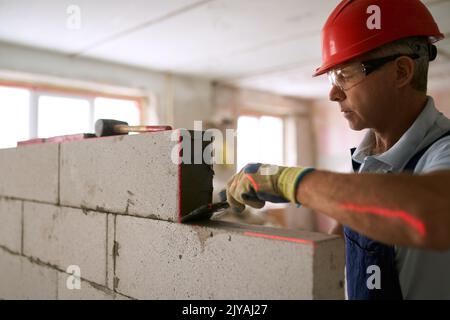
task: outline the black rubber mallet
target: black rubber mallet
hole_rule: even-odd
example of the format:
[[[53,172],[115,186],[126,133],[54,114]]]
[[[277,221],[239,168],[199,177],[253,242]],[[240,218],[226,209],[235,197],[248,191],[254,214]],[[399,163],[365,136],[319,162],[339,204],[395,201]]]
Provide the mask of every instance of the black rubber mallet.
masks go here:
[[[162,125],[152,126],[129,126],[127,122],[110,119],[98,119],[95,124],[95,133],[97,137],[101,137],[119,135],[125,135],[131,132],[154,132],[161,131],[172,130],[171,126]]]

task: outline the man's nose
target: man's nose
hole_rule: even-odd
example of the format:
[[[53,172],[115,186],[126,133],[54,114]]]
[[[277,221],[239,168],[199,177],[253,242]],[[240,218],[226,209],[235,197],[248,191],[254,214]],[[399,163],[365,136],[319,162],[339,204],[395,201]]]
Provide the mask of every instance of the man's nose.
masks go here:
[[[335,85],[333,85],[330,91],[329,95],[329,99],[330,101],[339,102],[344,101],[346,97],[345,92]]]

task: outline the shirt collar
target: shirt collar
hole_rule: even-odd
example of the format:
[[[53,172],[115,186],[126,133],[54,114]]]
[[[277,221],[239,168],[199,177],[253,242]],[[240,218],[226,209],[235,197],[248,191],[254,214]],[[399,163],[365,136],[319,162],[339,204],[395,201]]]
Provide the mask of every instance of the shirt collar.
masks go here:
[[[353,160],[361,164],[365,161],[366,158],[372,158],[383,163],[388,170],[393,171],[400,171],[406,163],[418,150],[427,133],[433,125],[439,114],[435,107],[433,97],[428,97],[426,106],[425,107],[412,125],[402,136],[397,143],[388,150],[382,154],[373,156],[369,154],[370,151],[375,141],[373,130],[369,130],[364,137],[362,141],[352,156]]]

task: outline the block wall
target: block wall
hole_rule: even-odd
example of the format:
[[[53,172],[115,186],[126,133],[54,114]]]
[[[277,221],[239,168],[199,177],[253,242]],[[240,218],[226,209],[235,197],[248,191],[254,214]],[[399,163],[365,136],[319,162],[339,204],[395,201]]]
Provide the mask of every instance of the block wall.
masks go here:
[[[217,221],[188,224],[179,223],[180,216],[203,204],[211,202],[213,173],[211,166],[206,163],[179,163],[173,160],[191,150],[193,159],[205,150],[206,144],[193,134],[188,148],[182,143],[185,131],[176,130],[165,132],[89,139],[57,144],[43,144],[0,150],[0,299],[343,299],[344,252],[342,240],[336,237],[315,233],[234,224]]]

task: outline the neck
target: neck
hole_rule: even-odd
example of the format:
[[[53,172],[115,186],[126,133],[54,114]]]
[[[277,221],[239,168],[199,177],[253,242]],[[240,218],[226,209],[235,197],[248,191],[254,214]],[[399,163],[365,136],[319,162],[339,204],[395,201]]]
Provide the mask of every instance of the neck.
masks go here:
[[[393,106],[392,110],[395,110],[395,115],[378,128],[372,128],[375,135],[375,144],[373,147],[372,154],[380,154],[385,152],[398,142],[405,132],[409,129],[426,106],[427,100],[427,96],[423,94],[419,96],[409,96],[412,98],[397,99],[397,104]]]

